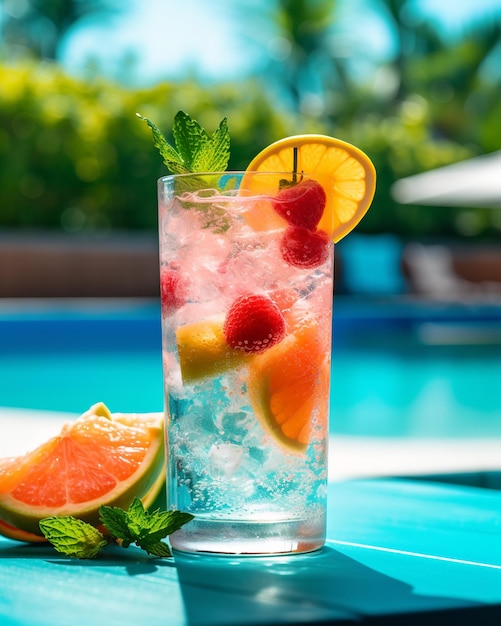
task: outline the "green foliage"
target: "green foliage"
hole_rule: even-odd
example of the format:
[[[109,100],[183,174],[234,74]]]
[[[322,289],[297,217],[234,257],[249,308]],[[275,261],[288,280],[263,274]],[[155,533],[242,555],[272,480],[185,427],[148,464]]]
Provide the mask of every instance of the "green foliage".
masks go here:
[[[144,203],[152,204],[155,200],[155,190],[146,188],[151,172],[158,173],[159,169],[153,154],[147,148],[147,138],[133,111],[136,105],[135,96],[105,83],[85,84],[69,78],[55,65],[45,63],[12,67],[0,67],[0,79],[4,87],[0,99],[1,134],[0,139],[0,183],[2,196],[0,222],[4,226],[37,227],[63,227],[71,231],[82,227],[105,228],[110,226],[140,228],[155,226],[155,213],[144,209]]]
[[[168,173],[152,143],[150,130],[135,116],[138,111],[155,120],[163,133],[168,131],[177,112],[184,107],[211,132],[217,129],[223,116],[229,118],[232,138],[231,169],[245,168],[252,157],[268,143],[287,132],[279,112],[275,111],[256,85],[236,86],[222,85],[217,89],[203,88],[192,82],[181,84],[162,84],[149,89],[129,90],[104,80],[88,83],[69,78],[56,64],[35,63],[0,67],[0,213],[0,227],[41,228],[61,228],[75,232],[84,229],[155,229],[157,224],[156,203],[156,179]]]
[[[405,91],[379,93],[369,85],[346,83],[342,94],[333,87],[325,92],[325,113],[289,110],[276,99],[276,91],[266,82],[250,79],[237,83],[205,87],[190,79],[174,84],[163,83],[147,89],[126,89],[103,79],[83,82],[69,77],[54,63],[34,63],[0,67],[0,228],[63,229],[69,232],[110,229],[157,229],[156,179],[168,172],[152,142],[150,128],[135,116],[137,112],[153,120],[174,146],[174,137],[168,135],[177,112],[184,109],[211,134],[216,133],[222,118],[227,118],[231,139],[230,169],[245,169],[253,157],[271,142],[286,136],[310,131],[344,138],[367,152],[374,162],[378,173],[377,189],[373,207],[356,230],[367,233],[390,232],[406,237],[498,236],[497,211],[403,206],[394,201],[389,193],[394,180],[499,148],[501,132],[501,104],[492,85],[479,74],[465,86],[461,78],[461,70],[432,39],[421,65],[410,60]],[[476,47],[471,55],[471,72],[478,71],[480,54]],[[428,63],[430,53],[438,63]],[[463,50],[464,41],[453,53]],[[468,231],[464,225],[477,225]]]
[[[457,227],[457,218],[462,210],[443,207],[400,205],[391,196],[390,189],[394,182],[400,178],[422,171],[437,168],[472,156],[470,151],[451,141],[434,139],[427,129],[426,118],[426,103],[417,97],[407,101],[401,110],[400,116],[386,116],[382,114],[373,114],[351,124],[344,138],[359,146],[372,157],[377,173],[377,186],[372,208],[357,228],[357,232],[376,234],[381,232],[394,233],[404,238],[447,237],[458,237],[463,235]]]

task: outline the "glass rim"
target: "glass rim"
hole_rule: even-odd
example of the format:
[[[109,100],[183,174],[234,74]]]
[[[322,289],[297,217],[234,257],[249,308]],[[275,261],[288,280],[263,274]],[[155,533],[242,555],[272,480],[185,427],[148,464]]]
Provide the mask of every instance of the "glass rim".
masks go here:
[[[197,177],[222,176],[235,176],[252,175],[283,176],[293,176],[294,172],[290,170],[288,171],[248,170],[224,170],[226,171],[204,172],[193,172],[178,174],[167,174],[158,178],[158,183],[165,181]],[[315,177],[315,174],[303,171],[299,172],[295,172],[296,176],[301,177]]]

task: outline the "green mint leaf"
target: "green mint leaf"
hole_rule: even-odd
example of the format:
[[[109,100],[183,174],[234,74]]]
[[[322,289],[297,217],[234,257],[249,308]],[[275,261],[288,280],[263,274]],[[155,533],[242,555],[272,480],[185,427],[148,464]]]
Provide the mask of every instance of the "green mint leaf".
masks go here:
[[[197,154],[202,150],[205,145],[209,144],[211,140],[208,134],[199,123],[183,111],[179,111],[175,117],[172,132],[177,150],[184,162],[191,172],[203,171],[193,167]]]
[[[171,534],[193,519],[193,515],[177,511],[160,511],[158,510],[148,515],[146,522],[142,527],[142,531],[139,536],[143,538],[147,537],[149,542],[157,542]]]
[[[202,144],[192,163],[193,171],[204,172],[209,172],[226,171],[229,162],[230,150],[230,136],[226,117],[221,122],[218,128],[210,138],[208,142]]]
[[[154,542],[148,537],[137,542],[138,546],[149,554],[159,557],[171,557],[172,555],[171,551],[168,545],[161,541]]]
[[[172,556],[169,546],[160,540],[176,531],[183,525],[193,519],[193,515],[178,511],[162,511],[158,509],[150,513],[144,507],[140,499],[135,498],[127,511],[117,507],[102,505],[99,511],[100,520],[106,527],[112,538],[116,540],[118,544],[126,548],[133,542],[149,554],[160,557],[168,557]],[[40,521],[39,526],[44,536],[54,547],[58,551],[68,556],[84,559],[94,558],[108,542],[107,538],[92,525],[71,516],[53,516]]]
[[[103,534],[90,524],[70,516],[55,516],[43,519],[39,522],[39,526],[44,536],[54,547],[58,551],[68,556],[83,559],[90,559],[95,557],[104,546],[108,543]]]
[[[131,504],[126,514],[127,525],[130,535],[134,541],[149,533],[148,522],[148,513],[145,509],[140,499],[136,497]]]
[[[150,542],[156,542],[165,537],[171,534],[195,517],[193,515],[179,511],[161,511],[158,509],[152,512],[145,510],[141,501],[136,497],[127,511],[127,523],[130,534],[136,541],[148,538]]]
[[[195,517],[191,514],[180,511],[157,511],[152,514],[153,519],[150,531],[150,536],[158,536],[162,533],[166,533],[163,536],[169,535],[180,529],[184,525],[193,519]]]
[[[118,507],[113,507],[104,505],[99,508],[99,516],[101,521],[106,527],[111,536],[116,539],[119,539],[122,546],[126,548],[134,541],[134,537],[130,533],[127,521],[127,513],[122,509]]]
[[[158,509],[150,513],[144,507],[139,498],[134,498],[128,510],[124,511],[117,507],[101,506],[100,511],[100,518],[114,538],[118,539],[122,546],[126,548],[133,542],[150,554],[157,556],[172,556],[168,545],[160,541],[177,530],[184,524],[193,519],[193,515],[177,511],[166,512]]]
[[[140,115],[136,114],[140,119],[146,122],[152,131],[154,145],[158,150],[170,172],[174,174],[226,171],[229,162],[230,150],[230,136],[226,117],[221,121],[217,130],[211,135],[195,120],[183,111],[179,111],[175,116],[172,130],[172,134],[174,138],[175,148],[170,145],[163,134],[151,120]]]
[[[189,169],[186,165],[182,157],[167,141],[165,137],[155,124],[149,119],[137,113],[138,118],[147,123],[152,132],[154,145],[158,150],[165,164],[171,173],[176,174],[180,174],[189,173]]]

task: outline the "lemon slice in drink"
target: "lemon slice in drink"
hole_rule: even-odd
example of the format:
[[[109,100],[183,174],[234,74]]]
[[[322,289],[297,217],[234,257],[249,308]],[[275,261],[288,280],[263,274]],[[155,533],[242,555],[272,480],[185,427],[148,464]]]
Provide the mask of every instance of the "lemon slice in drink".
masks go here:
[[[247,357],[242,351],[234,350],[229,346],[225,338],[223,330],[224,319],[207,319],[180,326],[176,331],[176,340],[183,383],[187,384],[194,383],[207,377],[218,375],[241,364]]]
[[[336,243],[354,229],[363,217],[369,208],[375,192],[376,176],[374,165],[365,153],[353,145],[338,139],[322,135],[307,134],[284,138],[270,145],[257,155],[248,166],[247,171],[272,172],[294,172],[294,165],[300,179],[301,172],[311,175],[324,187],[327,197],[326,206],[318,227],[328,233]],[[259,177],[248,177],[248,183],[255,192],[266,193],[269,189],[253,189],[260,184]],[[269,184],[264,177],[261,181],[263,185]]]
[[[71,515],[97,526],[100,524],[99,509],[101,505],[118,506],[127,509],[135,497],[140,498],[147,509],[151,506],[165,483],[163,419],[159,414],[111,414],[103,403],[98,403],[76,420],[65,424],[59,434],[25,455],[0,462],[0,533],[15,539],[34,542],[44,540],[38,524],[42,518],[58,515]]]

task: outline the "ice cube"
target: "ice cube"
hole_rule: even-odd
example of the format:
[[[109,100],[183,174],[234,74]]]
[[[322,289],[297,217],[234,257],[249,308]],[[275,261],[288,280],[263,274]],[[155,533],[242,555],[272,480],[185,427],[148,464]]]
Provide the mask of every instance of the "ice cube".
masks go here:
[[[230,479],[235,472],[240,467],[243,456],[243,448],[233,444],[223,443],[213,444],[209,451],[210,471],[212,477],[220,479]]]

